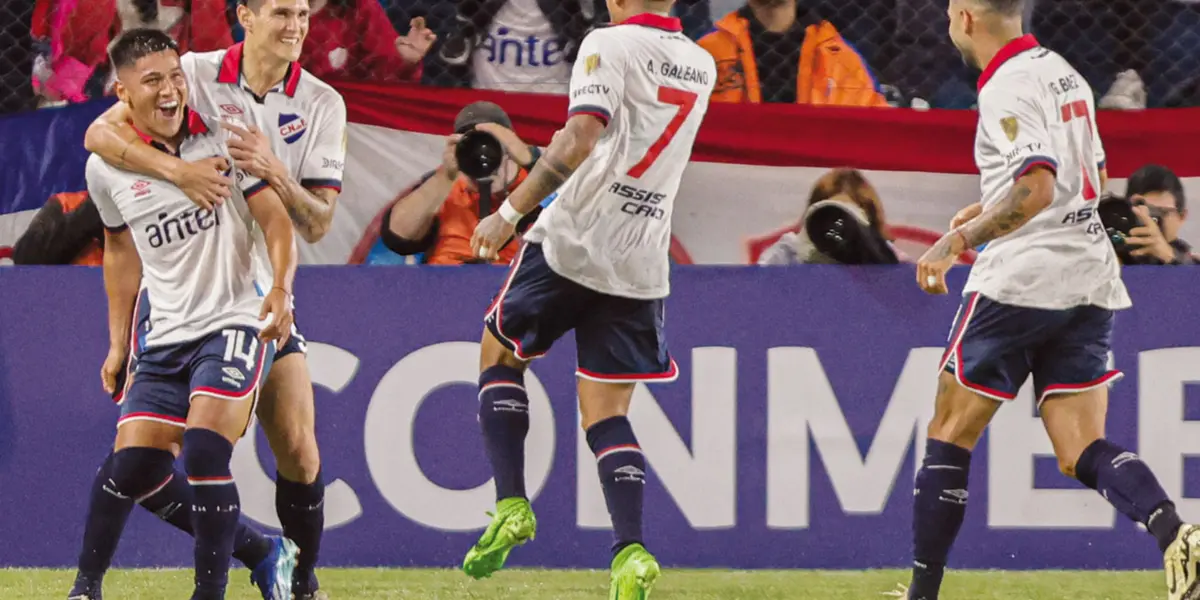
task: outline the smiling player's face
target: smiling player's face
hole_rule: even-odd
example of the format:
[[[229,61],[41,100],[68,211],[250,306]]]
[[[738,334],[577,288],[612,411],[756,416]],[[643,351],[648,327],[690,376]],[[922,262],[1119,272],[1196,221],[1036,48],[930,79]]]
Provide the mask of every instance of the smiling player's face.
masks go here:
[[[256,12],[244,6],[239,7],[239,19],[246,31],[246,41],[260,51],[268,53],[284,63],[298,61],[301,55],[302,47],[309,30],[310,7],[308,0],[265,0]]]
[[[187,83],[181,68],[178,54],[173,51],[162,51],[142,57],[132,65],[118,70],[118,84],[116,89],[119,99],[129,105],[135,124],[147,133],[164,140],[172,138],[179,132],[187,100]]]

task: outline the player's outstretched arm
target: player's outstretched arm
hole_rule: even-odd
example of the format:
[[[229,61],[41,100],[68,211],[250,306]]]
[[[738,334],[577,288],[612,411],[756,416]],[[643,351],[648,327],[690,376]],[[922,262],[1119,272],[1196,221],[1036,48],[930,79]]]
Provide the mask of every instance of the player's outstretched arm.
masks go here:
[[[286,339],[291,327],[291,301],[293,294],[293,283],[298,261],[293,225],[277,193],[270,186],[265,186],[247,198],[247,203],[253,218],[263,230],[274,278],[271,289],[265,298],[261,318],[265,318],[269,312],[274,318],[262,332],[261,338],[278,340],[281,345]]]
[[[599,117],[589,114],[577,114],[569,119],[563,129],[558,132],[545,152],[535,165],[529,175],[513,193],[509,198],[509,202],[516,211],[523,215],[529,213],[544,199],[559,188],[579,167],[590,154],[603,134],[606,126],[605,122]]]
[[[108,319],[110,342],[110,357],[114,358],[114,363],[123,363],[128,351],[134,316],[134,309],[142,278],[142,265],[130,231],[126,228],[116,233],[106,229],[103,257],[103,275],[108,304]]]
[[[985,210],[977,217],[969,221],[957,230],[965,240],[966,247],[959,250],[960,252],[989,242],[1018,229],[1047,207],[1053,202],[1056,179],[1054,172],[1046,168],[1036,167],[1017,180],[1007,197],[1000,202]]]
[[[87,150],[100,156],[106,163],[127,170],[168,181],[178,187],[195,203],[208,211],[230,197],[231,181],[221,173],[226,170],[211,160],[189,163],[177,157],[155,149],[141,139],[130,123],[129,107],[124,102],[118,102],[97,118],[88,128],[85,134],[84,145]]]

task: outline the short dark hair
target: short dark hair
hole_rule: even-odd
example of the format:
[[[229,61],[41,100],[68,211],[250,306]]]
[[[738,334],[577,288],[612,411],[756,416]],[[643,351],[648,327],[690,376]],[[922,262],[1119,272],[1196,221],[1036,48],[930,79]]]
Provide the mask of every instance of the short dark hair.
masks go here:
[[[238,3],[239,4],[247,6],[251,11],[257,13],[263,4],[264,0],[239,0]]]
[[[977,0],[987,8],[997,13],[1007,16],[1014,16],[1021,15],[1024,10],[1025,0]]]
[[[174,51],[177,55],[179,51],[177,43],[167,34],[157,29],[143,28],[126,30],[121,34],[110,44],[108,52],[110,61],[114,69],[120,69],[133,65],[138,60],[148,55],[165,51]]]
[[[1150,164],[1141,168],[1130,176],[1127,182],[1126,196],[1131,197],[1135,195],[1144,195],[1148,193],[1169,192],[1174,196],[1177,210],[1181,212],[1186,209],[1186,201],[1183,186],[1179,177],[1167,167],[1155,164]]]

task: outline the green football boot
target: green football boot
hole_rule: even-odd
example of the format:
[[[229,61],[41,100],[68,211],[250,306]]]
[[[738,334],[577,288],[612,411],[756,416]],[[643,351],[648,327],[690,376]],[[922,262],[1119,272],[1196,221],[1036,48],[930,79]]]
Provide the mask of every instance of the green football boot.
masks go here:
[[[661,569],[655,557],[640,544],[631,544],[620,551],[612,561],[611,572],[611,584],[609,600],[645,600],[649,597],[651,589],[661,573]]]
[[[511,550],[515,547],[533,539],[536,533],[536,518],[528,501],[523,498],[506,498],[498,502],[496,512],[488,513],[493,519],[474,547],[469,551],[464,559],[462,567],[466,574],[476,579],[489,577],[496,571],[502,568]]]

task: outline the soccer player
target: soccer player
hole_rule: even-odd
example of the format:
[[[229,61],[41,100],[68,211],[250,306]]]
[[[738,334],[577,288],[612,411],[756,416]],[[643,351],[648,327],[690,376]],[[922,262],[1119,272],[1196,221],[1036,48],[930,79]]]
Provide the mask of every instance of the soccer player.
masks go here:
[[[678,375],[664,336],[664,300],[669,292],[669,243],[673,203],[716,79],[713,57],[682,34],[679,20],[667,16],[673,0],[608,0],[608,8],[616,25],[592,31],[583,41],[571,75],[569,120],[528,176],[496,212],[479,222],[471,246],[481,258],[492,260],[512,240],[515,224],[561,185],[557,200],[542,212],[526,235],[505,283],[486,314],[481,354],[479,419],[495,478],[498,503],[494,519],[463,561],[465,573],[483,578],[501,568],[512,548],[534,537],[536,522],[524,486],[524,439],[529,428],[528,402],[523,382],[528,361],[544,354],[559,337],[574,329],[577,343],[579,404],[589,446],[594,452],[615,535],[611,580],[613,598],[645,598],[661,568],[643,545],[641,523],[646,464],[627,415],[636,382],[673,381]]]
[[[291,323],[292,282],[297,262],[293,228],[277,193],[265,182],[237,170],[238,185],[230,200],[211,210],[198,209],[178,188],[163,180],[115,168],[93,154],[86,165],[87,188],[106,226],[104,272],[109,308],[110,349],[101,371],[103,386],[111,393],[129,355],[134,314],[147,311],[145,326],[139,326],[137,367],[122,403],[114,448],[105,474],[92,489],[77,579],[69,598],[83,600],[100,600],[102,579],[135,500],[156,494],[174,478],[174,464],[180,444],[191,493],[191,527],[195,535],[195,600],[224,599],[230,559],[239,524],[239,498],[229,467],[234,444],[246,431],[262,380],[271,367],[277,342],[286,341]],[[123,33],[110,48],[110,60],[117,74],[116,95],[129,109],[132,128],[157,151],[174,154],[185,160],[228,156],[216,123],[187,108],[188,90],[175,41],[159,30],[136,29]],[[274,273],[269,282],[256,278],[253,258],[258,244],[264,245]],[[282,579],[277,597],[286,599],[291,579]]]
[[[949,551],[964,517],[971,452],[993,415],[1032,376],[1040,413],[1063,473],[1100,492],[1119,511],[1147,528],[1163,553],[1170,599],[1193,598],[1200,589],[1196,566],[1200,559],[1200,528],[1184,524],[1152,472],[1138,456],[1104,438],[1108,387],[1123,375],[1108,368],[1114,311],[1131,307],[1116,255],[1094,208],[1105,184],[1104,151],[1094,123],[1093,92],[1084,78],[1061,57],[1022,32],[1023,0],[950,0],[950,37],[968,64],[984,70],[979,81],[979,119],[975,155],[981,175],[982,203],[960,214],[948,232],[919,259],[917,284],[928,293],[946,294],[945,274],[961,251],[987,244],[971,271],[941,366],[934,419],[930,423],[923,465],[916,477],[913,520],[914,560],[908,599],[937,600]]]
[[[227,144],[238,168],[267,182],[281,198],[301,238],[316,243],[328,231],[341,185],[345,154],[346,114],[344,102],[337,92],[306,71],[296,62],[308,31],[309,6],[307,0],[242,0],[236,14],[246,33],[245,42],[223,51],[185,54],[180,60],[191,90],[190,106],[205,114],[220,116],[234,134]],[[256,410],[277,462],[276,505],[284,536],[297,542],[301,553],[295,573],[297,600],[320,599],[315,573],[324,523],[324,485],[315,433],[313,388],[305,357],[305,340],[294,328],[287,343],[280,348]],[[173,182],[203,209],[218,205],[229,195],[229,181],[207,161],[190,163],[151,149],[128,126],[120,105],[99,118],[88,130],[86,146],[112,165]],[[170,521],[177,526],[187,522],[186,487],[156,495],[154,506],[143,503],[150,511],[173,502],[184,506]],[[270,277],[265,260],[259,260],[263,279]]]

